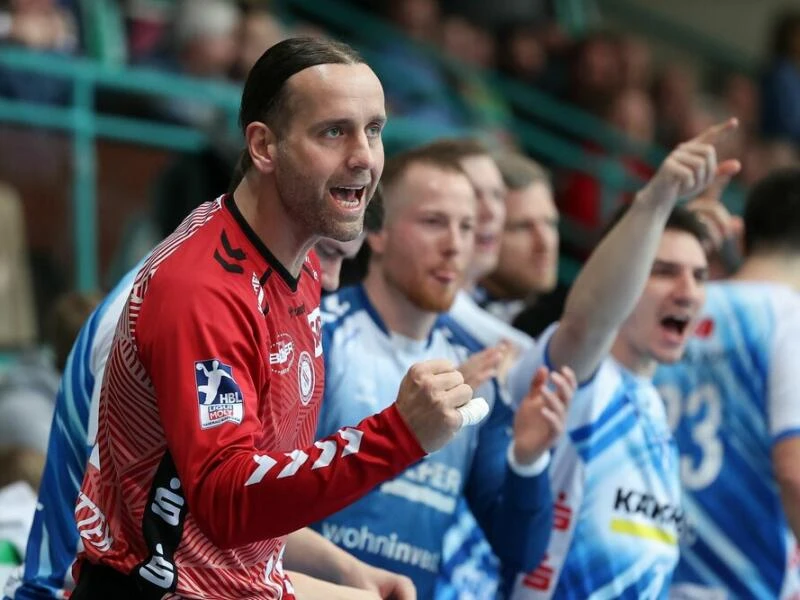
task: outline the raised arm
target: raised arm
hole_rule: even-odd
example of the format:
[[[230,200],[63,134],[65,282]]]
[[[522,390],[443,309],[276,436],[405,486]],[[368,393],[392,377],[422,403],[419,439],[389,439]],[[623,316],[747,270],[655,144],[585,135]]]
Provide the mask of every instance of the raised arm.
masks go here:
[[[738,160],[727,160],[718,165],[716,146],[727,133],[739,126],[735,118],[709,128],[693,140],[680,145],[667,157],[651,180],[636,196],[628,212],[605,237],[582,269],[571,290],[557,331],[553,335],[548,350],[548,361],[555,369],[568,364],[574,370],[579,382],[588,379],[610,350],[618,329],[635,306],[647,280],[667,219],[679,198],[696,195],[719,177],[729,177],[741,169]]]

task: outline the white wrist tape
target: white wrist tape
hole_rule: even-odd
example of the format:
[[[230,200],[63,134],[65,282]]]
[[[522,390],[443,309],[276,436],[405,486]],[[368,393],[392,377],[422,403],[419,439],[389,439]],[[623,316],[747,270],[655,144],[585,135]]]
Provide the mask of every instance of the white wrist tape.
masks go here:
[[[489,414],[489,406],[487,401],[482,397],[476,397],[457,409],[462,417],[462,427],[477,425]]]

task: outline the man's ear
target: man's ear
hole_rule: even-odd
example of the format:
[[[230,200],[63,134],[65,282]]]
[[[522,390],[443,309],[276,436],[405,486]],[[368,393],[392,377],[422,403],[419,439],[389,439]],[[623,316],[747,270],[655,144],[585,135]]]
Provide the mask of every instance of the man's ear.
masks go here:
[[[253,121],[246,127],[245,134],[246,144],[254,167],[261,173],[270,173],[274,171],[277,152],[276,142],[277,138],[273,132],[264,122]]]

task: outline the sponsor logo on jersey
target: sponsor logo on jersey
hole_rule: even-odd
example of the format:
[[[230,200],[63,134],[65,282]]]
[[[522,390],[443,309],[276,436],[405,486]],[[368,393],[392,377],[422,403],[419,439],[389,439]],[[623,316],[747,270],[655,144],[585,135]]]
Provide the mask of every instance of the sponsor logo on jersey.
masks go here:
[[[317,271],[313,266],[313,264],[309,255],[306,255],[305,261],[305,265],[309,271],[315,281],[319,281],[319,275]]]
[[[433,460],[429,458],[406,470],[401,476],[382,484],[379,489],[381,493],[402,497],[413,503],[423,504],[446,514],[454,514],[456,509],[456,500],[462,488],[462,475],[460,469],[452,467],[444,463]]]
[[[554,580],[555,573],[555,569],[551,566],[547,564],[548,558],[547,554],[545,554],[539,566],[533,571],[525,575],[522,581],[523,586],[540,591],[545,591],[549,589]]]
[[[318,357],[322,355],[323,351],[321,336],[321,329],[322,321],[320,307],[316,306],[307,316],[307,320],[313,336],[315,344],[315,351],[314,356]]]
[[[300,398],[303,405],[308,405],[312,397],[315,386],[315,374],[313,360],[308,352],[304,351],[300,354],[298,361],[298,388],[300,392]]]
[[[306,307],[304,303],[303,303],[295,307],[289,307],[288,312],[290,316],[298,317],[306,313]]]
[[[567,531],[572,523],[573,511],[567,503],[567,498],[566,493],[562,491],[559,494],[556,502],[554,505],[554,522],[553,529],[560,531]]]
[[[243,399],[240,389],[233,376],[230,366],[217,359],[194,362],[201,428],[206,429],[228,422],[240,424],[243,418]]]
[[[78,497],[78,502],[74,510],[79,534],[82,539],[84,544],[89,543],[100,552],[107,552],[111,547],[114,540],[106,517],[97,505],[86,495],[81,491]]]
[[[703,318],[697,325],[694,332],[696,336],[702,339],[707,339],[713,334],[714,330],[714,321],[710,318]]]
[[[252,273],[251,283],[253,290],[256,295],[257,301],[257,306],[260,312],[265,312],[265,295],[263,287],[262,287],[259,279],[255,273]]]
[[[668,503],[661,503],[653,494],[638,492],[633,490],[618,488],[614,499],[613,508],[615,513],[634,518],[613,518],[610,525],[611,530],[617,533],[661,542],[671,545],[676,545],[678,541],[678,535],[684,527],[685,519],[683,510],[678,506]]]
[[[281,333],[276,337],[276,341],[270,346],[269,361],[272,372],[282,375],[288,372],[291,368],[294,362],[294,343],[291,337],[286,333]]]
[[[322,521],[322,535],[337,545],[351,551],[357,550],[361,552],[366,552],[405,564],[415,566],[432,573],[439,573],[441,558],[439,552],[432,552],[422,547],[412,545],[403,541],[397,533],[380,534],[372,531],[365,525],[358,527],[351,527]]]

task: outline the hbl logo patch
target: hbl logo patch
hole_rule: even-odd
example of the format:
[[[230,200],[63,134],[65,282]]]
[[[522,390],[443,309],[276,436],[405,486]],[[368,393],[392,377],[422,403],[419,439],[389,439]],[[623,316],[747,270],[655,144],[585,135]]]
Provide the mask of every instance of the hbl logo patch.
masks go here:
[[[228,422],[240,424],[243,418],[243,398],[239,387],[232,375],[231,367],[217,359],[195,362],[195,372],[199,406],[201,429],[207,429]]]

